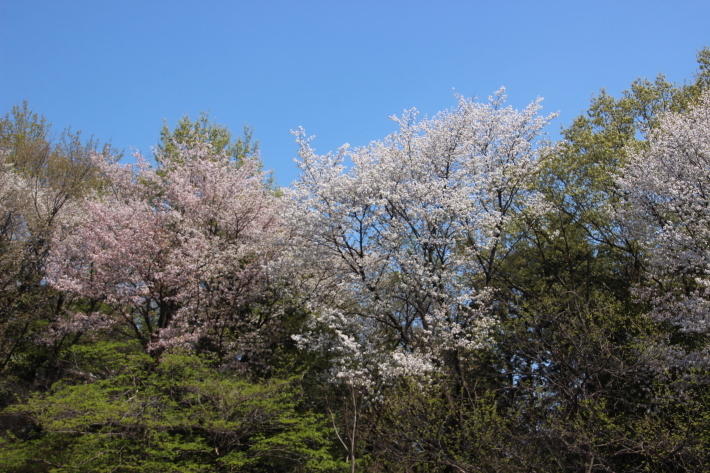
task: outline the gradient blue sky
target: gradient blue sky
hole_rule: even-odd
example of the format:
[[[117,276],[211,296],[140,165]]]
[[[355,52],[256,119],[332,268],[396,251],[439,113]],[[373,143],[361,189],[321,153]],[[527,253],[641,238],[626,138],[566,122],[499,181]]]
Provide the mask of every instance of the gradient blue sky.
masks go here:
[[[135,147],[148,156],[165,119],[171,127],[184,113],[194,118],[203,110],[237,134],[246,122],[254,127],[266,168],[273,169],[278,183],[286,186],[297,177],[296,147],[290,130],[302,126],[316,138],[312,145],[322,153],[344,144],[363,145],[396,130],[388,117],[413,107],[428,115],[455,105],[453,91],[483,99],[504,85],[511,104],[518,109],[542,95],[545,112],[562,111],[550,131],[552,137],[588,106],[589,99],[603,87],[615,96],[638,77],[655,77],[660,71],[676,83],[693,77],[696,51],[710,44],[710,1],[465,1],[335,0],[329,1],[107,0],[0,0],[0,112],[4,114],[24,100],[53,124],[54,131],[70,126],[127,151]]]

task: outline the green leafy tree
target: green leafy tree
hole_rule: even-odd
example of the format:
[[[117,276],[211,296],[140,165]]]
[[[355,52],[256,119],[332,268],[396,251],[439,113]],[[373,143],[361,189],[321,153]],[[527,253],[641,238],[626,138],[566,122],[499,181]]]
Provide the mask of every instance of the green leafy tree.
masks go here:
[[[171,132],[166,121],[160,133],[160,141],[156,157],[162,165],[164,160],[177,158],[179,147],[193,147],[197,144],[209,144],[215,154],[224,154],[230,157],[232,161],[239,165],[247,159],[252,158],[258,155],[259,146],[258,141],[253,141],[253,128],[245,125],[243,131],[243,135],[234,140],[231,131],[225,126],[210,120],[209,113],[203,111],[194,122],[187,115],[183,116]]]
[[[502,319],[498,370],[508,376],[498,402],[515,421],[509,427],[526,444],[546,453],[537,467],[545,471],[699,471],[707,461],[708,430],[698,428],[694,418],[701,414],[705,396],[701,394],[702,376],[698,373],[664,373],[657,348],[672,341],[673,330],[646,317],[646,307],[632,296],[632,287],[646,278],[643,253],[615,219],[612,209],[623,199],[616,180],[631,151],[647,148],[646,139],[666,112],[687,107],[696,91],[707,81],[707,68],[703,65],[708,55],[707,48],[699,54],[700,70],[693,84],[680,86],[668,83],[661,75],[653,82],[639,78],[618,100],[603,92],[591,102],[590,109],[562,132],[565,141],[550,149],[543,160],[536,189],[544,195],[550,211],[541,216],[520,220],[520,241],[501,272],[498,282]],[[682,387],[682,377],[695,380]]]
[[[330,471],[342,465],[332,458],[326,419],[304,409],[298,378],[251,381],[239,375],[214,369],[209,361],[196,355],[175,353],[167,355],[157,362],[143,352],[137,343],[98,342],[90,345],[76,346],[71,350],[72,376],[54,385],[47,394],[34,396],[26,405],[15,407],[14,416],[22,416],[33,429],[22,438],[4,435],[0,465],[6,471],[54,472],[76,470],[102,472],[169,472]]]
[[[165,121],[160,133],[160,139],[155,156],[157,162],[162,166],[166,166],[171,162],[178,162],[181,148],[190,148],[198,144],[208,144],[215,155],[227,155],[236,166],[240,166],[247,161],[260,163],[255,172],[262,172],[261,162],[259,158],[259,142],[253,139],[253,127],[244,124],[241,136],[234,139],[232,133],[227,127],[212,120],[207,112],[201,111],[199,117],[193,121],[186,115],[180,119],[172,131]],[[273,176],[267,175],[265,183],[274,194],[279,195]]]

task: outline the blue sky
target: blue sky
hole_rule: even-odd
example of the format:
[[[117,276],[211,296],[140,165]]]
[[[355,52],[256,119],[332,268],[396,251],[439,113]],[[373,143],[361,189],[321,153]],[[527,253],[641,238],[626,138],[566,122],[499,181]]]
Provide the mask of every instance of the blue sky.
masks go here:
[[[676,83],[693,77],[696,51],[710,44],[710,1],[503,1],[335,0],[328,1],[242,0],[0,0],[0,112],[4,114],[24,100],[52,123],[56,132],[69,126],[127,151],[135,147],[147,155],[157,142],[164,118],[172,127],[182,115],[197,116],[202,109],[237,134],[245,123],[253,126],[266,168],[273,169],[278,183],[286,186],[297,177],[296,146],[290,131],[302,125],[315,139],[312,146],[324,153],[343,144],[364,145],[396,130],[389,117],[413,107],[428,115],[455,105],[453,91],[483,99],[505,85],[510,103],[518,109],[542,95],[545,112],[562,112],[549,131],[553,136],[588,106],[589,99],[603,87],[616,95],[638,77],[655,77],[660,71]]]

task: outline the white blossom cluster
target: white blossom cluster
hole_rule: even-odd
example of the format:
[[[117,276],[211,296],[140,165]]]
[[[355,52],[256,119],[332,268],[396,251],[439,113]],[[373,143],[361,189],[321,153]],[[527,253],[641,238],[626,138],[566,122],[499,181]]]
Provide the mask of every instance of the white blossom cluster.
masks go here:
[[[494,321],[490,315],[490,294],[486,284],[505,250],[505,226],[514,214],[525,211],[535,200],[527,181],[537,168],[539,133],[555,115],[539,116],[539,99],[520,112],[504,105],[505,97],[502,89],[485,104],[458,96],[458,107],[418,121],[415,109],[398,118],[399,131],[366,147],[351,149],[346,145],[334,154],[316,155],[302,128],[295,132],[300,149],[301,178],[285,194],[291,203],[283,220],[291,225],[294,238],[292,257],[301,264],[300,273],[313,315],[308,332],[296,337],[300,345],[334,354],[334,379],[358,379],[361,384],[404,374],[423,375],[441,366],[445,351],[467,351],[487,346]]]
[[[648,267],[653,285],[648,288],[639,290],[639,295],[650,298],[653,306],[651,315],[659,320],[669,321],[689,333],[710,333],[710,93],[705,93],[694,107],[683,113],[668,113],[662,118],[659,128],[650,135],[649,147],[642,151],[631,151],[629,162],[623,170],[623,176],[618,181],[628,200],[628,207],[619,212],[619,216],[630,232],[644,244],[648,255]]]

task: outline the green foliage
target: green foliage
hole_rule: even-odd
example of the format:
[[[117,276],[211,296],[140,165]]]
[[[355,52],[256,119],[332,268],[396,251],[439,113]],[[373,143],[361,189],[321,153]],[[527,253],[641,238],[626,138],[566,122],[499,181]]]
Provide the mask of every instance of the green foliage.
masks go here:
[[[225,126],[211,120],[208,112],[202,111],[197,119],[193,121],[186,115],[179,120],[174,130],[170,130],[166,120],[160,132],[160,139],[155,156],[157,162],[163,167],[172,161],[176,163],[177,151],[181,146],[189,148],[198,143],[208,143],[215,154],[223,154],[229,157],[235,165],[239,166],[247,160],[259,162],[258,171],[262,170],[259,157],[259,142],[253,140],[253,127],[244,124],[242,135],[233,140],[231,131]],[[266,185],[274,194],[279,195],[273,176],[269,176],[266,181]]]
[[[592,100],[588,111],[574,120],[570,126],[562,131],[563,141],[551,149],[543,160],[537,188],[554,207],[562,224],[568,222],[581,225],[593,241],[614,247],[620,246],[629,251],[628,243],[620,240],[607,214],[609,206],[617,202],[619,197],[615,180],[621,166],[625,163],[627,150],[646,147],[645,138],[657,124],[659,118],[664,112],[685,110],[710,83],[710,49],[704,48],[698,55],[699,68],[694,84],[679,86],[669,83],[662,74],[652,82],[647,79],[638,79],[617,99],[610,96],[604,90]],[[555,231],[557,226],[548,223],[548,227]]]
[[[643,316],[647,309],[632,296],[632,288],[645,279],[643,256],[636,243],[627,239],[611,213],[621,197],[615,180],[630,148],[645,148],[645,138],[664,112],[685,107],[694,87],[701,87],[703,72],[694,85],[678,87],[666,82],[662,75],[653,82],[639,78],[618,100],[603,92],[592,101],[589,111],[576,119],[563,133],[564,141],[548,150],[543,160],[536,189],[541,192],[549,206],[546,213],[520,219],[516,247],[502,264],[496,283],[501,321],[494,367],[508,378],[501,381],[495,401],[499,415],[505,420],[498,434],[507,439],[506,460],[516,459],[510,466],[502,466],[500,457],[491,464],[505,471],[515,468],[548,471],[697,471],[707,461],[708,435],[689,436],[702,431],[681,404],[697,406],[705,404],[699,386],[707,383],[707,373],[694,375],[695,381],[684,385],[689,373],[676,373],[678,381],[671,388],[657,370],[665,364],[660,353],[673,339],[674,331]]]
[[[8,471],[67,471],[73,469],[88,471],[198,472],[239,471],[327,471],[337,466],[329,451],[328,432],[322,417],[300,409],[301,396],[297,378],[253,382],[215,369],[206,360],[191,354],[171,354],[156,362],[138,347],[120,343],[100,342],[71,349],[73,379],[56,383],[46,395],[36,395],[25,404],[8,411],[32,420],[37,429],[23,439],[6,431],[1,465]]]
[[[23,106],[16,106],[0,120],[0,148],[5,164],[9,164],[12,169],[26,178],[39,187],[51,192],[53,206],[48,210],[56,214],[68,199],[82,196],[90,189],[96,185],[96,169],[90,159],[91,153],[106,153],[118,159],[122,154],[111,148],[110,143],[102,144],[94,137],[84,140],[80,132],[73,132],[70,128],[62,130],[58,137],[54,136],[51,125],[46,119],[31,110],[27,102],[23,102]]]
[[[252,141],[253,133],[253,128],[249,126],[244,126],[243,134],[234,141],[230,130],[225,126],[211,121],[208,113],[203,111],[194,122],[186,115],[179,120],[174,130],[170,130],[166,120],[160,133],[160,141],[156,158],[160,164],[166,164],[166,157],[174,159],[177,155],[177,149],[182,146],[188,148],[198,143],[207,143],[211,145],[214,153],[219,154],[223,153],[228,156],[238,165],[247,159],[251,159],[258,155],[259,143]]]

